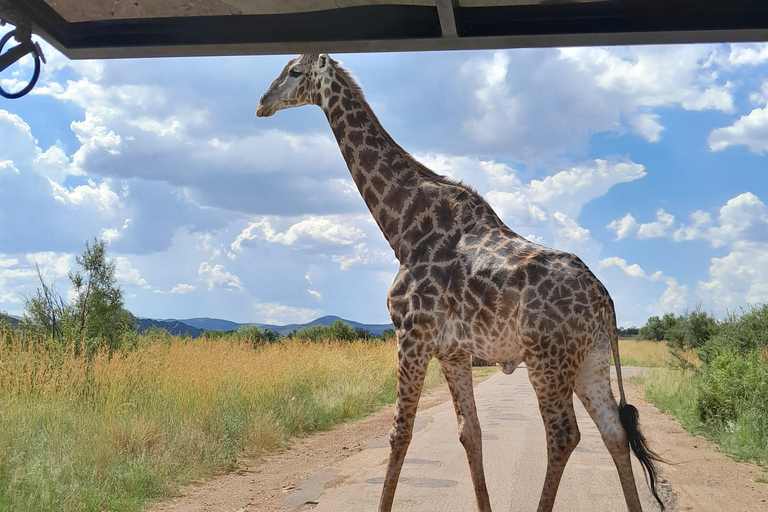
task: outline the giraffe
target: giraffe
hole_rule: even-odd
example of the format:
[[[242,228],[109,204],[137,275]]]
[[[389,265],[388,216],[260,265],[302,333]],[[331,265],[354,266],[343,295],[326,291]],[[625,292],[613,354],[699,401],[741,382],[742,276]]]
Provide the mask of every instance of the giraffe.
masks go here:
[[[478,511],[491,511],[483,467],[481,430],[473,394],[471,355],[501,364],[506,374],[525,362],[545,427],[548,461],[538,511],[551,511],[564,467],[580,438],[573,406],[573,393],[577,395],[596,424],[617,468],[628,510],[642,511],[632,472],[629,450],[630,446],[649,477],[649,486],[663,511],[664,505],[657,493],[655,461],[662,460],[650,450],[638,428],[637,410],[626,402],[619,361],[614,303],[603,285],[577,256],[534,244],[510,230],[474,189],[432,172],[400,147],[380,124],[356,80],[327,54],[308,54],[291,60],[260,100],[255,115],[265,118],[280,110],[309,104],[318,105],[324,112],[360,194],[399,261],[399,270],[386,300],[397,335],[398,376],[394,423],[389,436],[391,448],[378,511],[391,511],[399,476],[411,438],[419,399],[429,361],[436,357],[448,383],[457,417],[459,438],[466,451]],[[618,405],[610,387],[610,360],[613,352],[620,394]]]

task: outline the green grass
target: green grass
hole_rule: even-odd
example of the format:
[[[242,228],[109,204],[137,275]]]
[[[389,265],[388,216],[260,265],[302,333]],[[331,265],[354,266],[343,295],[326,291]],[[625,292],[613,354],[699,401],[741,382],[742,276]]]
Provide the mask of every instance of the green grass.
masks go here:
[[[76,511],[134,511],[173,494],[181,485],[234,468],[241,458],[255,458],[288,445],[294,437],[333,427],[335,423],[359,419],[394,400],[396,384],[396,349],[393,343],[348,342],[310,343],[288,341],[255,349],[248,343],[210,340],[143,342],[137,350],[125,354],[101,352],[90,361],[67,353],[27,347],[12,335],[0,348],[0,510],[53,512]],[[443,382],[438,365],[430,366],[426,388]]]
[[[721,384],[732,382],[717,375],[713,376],[695,372],[672,369],[651,369],[632,379],[643,386],[646,398],[661,410],[670,414],[677,419],[684,428],[693,435],[702,435],[719,446],[722,451],[737,460],[753,461],[764,465],[768,464],[768,415],[766,415],[766,405],[760,395],[748,390],[740,395],[729,389],[724,393],[717,394],[713,389],[712,379]],[[745,370],[740,376],[750,376]],[[763,380],[764,390],[768,381]]]

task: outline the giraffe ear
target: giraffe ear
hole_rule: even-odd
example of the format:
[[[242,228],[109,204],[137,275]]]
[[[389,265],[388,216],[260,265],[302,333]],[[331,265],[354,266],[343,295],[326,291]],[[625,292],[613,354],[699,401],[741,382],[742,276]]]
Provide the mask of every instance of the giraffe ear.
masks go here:
[[[318,69],[319,71],[323,71],[327,68],[330,57],[326,54],[320,54],[318,60]]]

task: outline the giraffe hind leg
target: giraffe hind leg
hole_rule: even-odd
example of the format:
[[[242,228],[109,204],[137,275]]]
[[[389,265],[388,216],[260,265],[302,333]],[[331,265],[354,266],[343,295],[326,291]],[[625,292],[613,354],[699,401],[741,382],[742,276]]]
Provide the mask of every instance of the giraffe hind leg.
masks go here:
[[[632,469],[627,435],[620,421],[618,406],[610,387],[610,369],[608,352],[594,349],[586,358],[577,377],[575,391],[585,408],[596,425],[617,469],[628,510],[632,512],[641,512],[642,508],[636,486]]]
[[[460,441],[465,448],[476,498],[477,508],[479,512],[490,512],[491,508],[484,474],[482,454],[482,434],[475,403],[472,377],[471,358],[467,354],[447,360],[440,360],[440,365],[450,389],[457,418]]]

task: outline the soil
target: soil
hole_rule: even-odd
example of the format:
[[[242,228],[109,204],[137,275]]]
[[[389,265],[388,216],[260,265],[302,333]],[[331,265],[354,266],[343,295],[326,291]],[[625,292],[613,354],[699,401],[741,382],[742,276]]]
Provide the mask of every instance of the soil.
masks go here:
[[[291,449],[267,457],[257,462],[244,462],[238,471],[183,489],[180,497],[156,506],[152,511],[197,512],[280,512],[308,510],[313,506],[308,504],[293,510],[285,503],[285,496],[312,475],[348,457],[389,432],[394,408],[390,406],[362,421],[340,425],[332,430],[316,434],[297,441]],[[628,401],[638,408],[643,431],[651,447],[664,447],[658,453],[672,464],[663,464],[659,467],[662,496],[670,511],[737,512],[768,511],[768,474],[765,469],[750,463],[736,462],[720,452],[704,438],[691,436],[674,420],[643,400],[640,389],[626,384]],[[451,399],[446,385],[442,385],[421,398],[420,409],[427,409]]]

